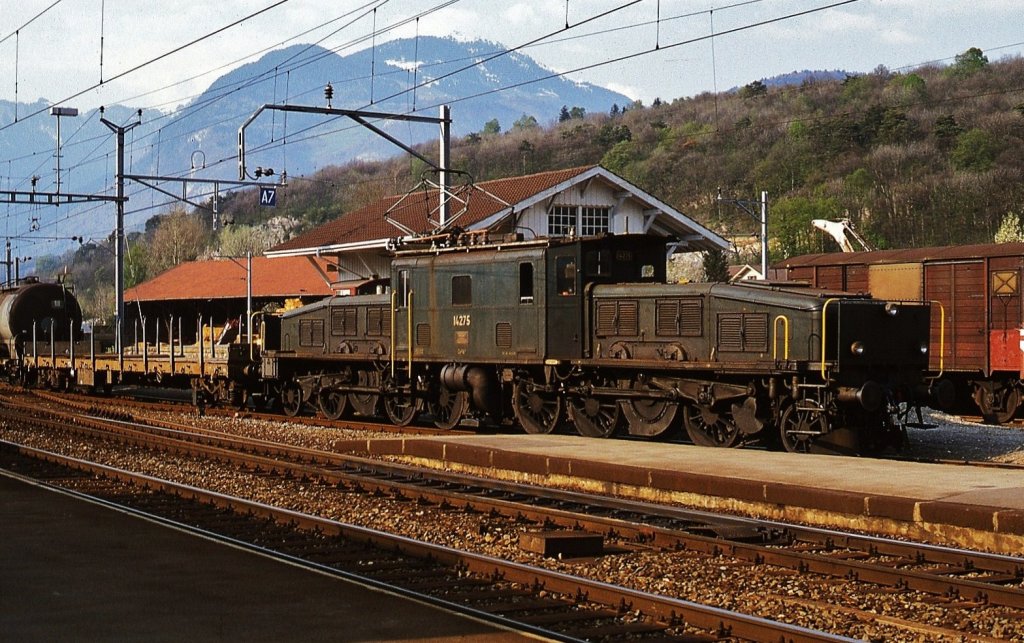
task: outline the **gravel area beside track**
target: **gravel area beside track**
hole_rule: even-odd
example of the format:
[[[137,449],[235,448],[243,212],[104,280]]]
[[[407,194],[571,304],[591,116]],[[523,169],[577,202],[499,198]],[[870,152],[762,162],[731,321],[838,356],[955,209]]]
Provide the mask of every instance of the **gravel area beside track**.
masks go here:
[[[1024,641],[1024,615],[1004,608],[950,609],[937,598],[915,593],[864,593],[862,585],[818,576],[785,572],[771,573],[725,557],[709,558],[682,553],[645,552],[609,555],[597,559],[577,561],[543,560],[518,548],[519,533],[535,527],[492,516],[472,516],[375,497],[346,493],[317,484],[244,473],[209,462],[99,444],[79,444],[77,439],[57,436],[38,436],[4,427],[2,433],[9,439],[150,474],[260,501],[442,544],[465,548],[498,557],[552,567],[571,573],[687,599],[870,640],[961,640],[940,638],[930,627],[957,631],[974,637]],[[173,420],[201,423],[203,427],[326,449],[337,440],[367,436],[366,432],[311,428],[244,418],[190,418],[178,414]],[[930,449],[943,449],[943,431],[950,440],[976,427],[967,425],[928,430]],[[983,427],[978,435],[1016,437],[1018,446],[1024,439],[1024,430]],[[976,441],[1005,454],[1009,443],[987,437]],[[949,456],[934,452],[929,457]]]
[[[967,460],[1024,464],[1024,428],[1020,424],[997,426],[965,421],[958,417],[935,412],[925,413],[925,421],[937,426],[928,429],[908,428],[908,445],[901,455],[919,458]]]

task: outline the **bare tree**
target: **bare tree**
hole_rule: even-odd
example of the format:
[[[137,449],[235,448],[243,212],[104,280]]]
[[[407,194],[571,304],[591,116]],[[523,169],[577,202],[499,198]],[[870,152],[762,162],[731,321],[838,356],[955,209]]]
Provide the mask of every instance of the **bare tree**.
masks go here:
[[[149,249],[152,269],[151,274],[155,275],[181,263],[196,259],[208,243],[208,233],[200,220],[183,210],[175,210],[162,218],[152,237]]]

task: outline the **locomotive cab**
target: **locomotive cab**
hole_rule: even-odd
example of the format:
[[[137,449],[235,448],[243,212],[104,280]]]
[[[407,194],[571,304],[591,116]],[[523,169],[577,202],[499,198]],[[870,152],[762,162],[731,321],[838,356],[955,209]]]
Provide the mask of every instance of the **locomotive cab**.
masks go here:
[[[588,351],[584,321],[585,300],[594,285],[621,283],[664,283],[666,276],[665,239],[648,235],[626,235],[622,236],[601,236],[550,249],[546,258],[548,311],[546,355],[549,359],[574,360],[583,358]]]

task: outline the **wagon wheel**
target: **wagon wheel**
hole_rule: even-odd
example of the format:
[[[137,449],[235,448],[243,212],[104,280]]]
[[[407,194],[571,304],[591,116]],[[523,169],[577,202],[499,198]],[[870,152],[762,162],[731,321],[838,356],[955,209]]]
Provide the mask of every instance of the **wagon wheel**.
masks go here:
[[[680,406],[678,402],[661,399],[653,399],[637,398],[635,399],[623,400],[620,404],[630,435],[653,437],[664,436],[677,426],[678,413]],[[650,387],[638,381],[632,388],[644,391]]]
[[[376,393],[356,392],[348,394],[348,399],[354,411],[363,416],[372,417],[377,415],[380,395]],[[361,387],[365,387],[378,388],[380,381],[380,373],[375,370],[368,370],[360,369],[357,373],[356,384]]]
[[[536,386],[532,380],[520,380],[515,383],[513,391],[513,409],[515,416],[525,431],[532,434],[540,434],[551,433],[557,426],[561,420],[563,406],[561,398],[555,394],[537,390]]]
[[[335,388],[322,388],[317,395],[317,403],[320,411],[328,420],[338,420],[344,415],[348,407],[348,396]]]
[[[612,398],[600,398],[592,396],[569,401],[569,414],[579,434],[586,437],[605,438],[610,437],[622,423],[622,415],[618,401]]]
[[[684,423],[687,433],[694,444],[701,446],[708,446],[728,448],[740,444],[741,433],[738,427],[729,414],[715,411],[708,405],[698,404],[684,406]]]
[[[283,412],[290,417],[294,417],[299,414],[303,406],[303,393],[299,384],[292,379],[282,384],[280,392],[280,401]]]
[[[416,398],[412,387],[405,389],[401,388],[401,382],[386,374],[384,378],[385,388],[391,391],[384,396],[383,403],[385,414],[392,423],[398,426],[405,426],[411,423],[418,415],[422,407],[422,401]]]
[[[438,387],[436,399],[431,400],[428,406],[430,413],[433,417],[435,426],[445,430],[451,429],[458,425],[469,406],[469,397],[467,391],[452,391],[442,385]]]
[[[1010,386],[986,383],[975,386],[974,398],[985,421],[992,424],[1005,424],[1013,418],[1021,402],[1020,392],[1015,386]]]
[[[791,404],[783,411],[780,421],[780,435],[783,447],[790,452],[809,453],[815,440],[819,437],[828,433],[830,428],[827,416],[818,404],[809,400],[801,400],[800,402]]]

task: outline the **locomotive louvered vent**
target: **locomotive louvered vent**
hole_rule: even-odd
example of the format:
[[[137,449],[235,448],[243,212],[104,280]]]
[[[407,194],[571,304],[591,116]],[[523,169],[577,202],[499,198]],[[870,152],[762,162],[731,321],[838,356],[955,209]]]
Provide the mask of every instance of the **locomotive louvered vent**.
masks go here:
[[[686,299],[679,302],[680,308],[679,312],[680,318],[680,335],[685,336],[696,336],[698,337],[703,335],[703,321],[702,300],[698,299]]]
[[[720,315],[718,319],[718,345],[720,351],[743,352],[765,352],[767,348],[767,316],[763,314],[747,314],[735,313],[731,314]]]
[[[509,322],[497,322],[495,329],[495,343],[498,348],[511,348],[512,344],[512,324]]]
[[[604,302],[598,302],[596,310],[596,335],[601,336],[638,336],[638,321],[639,305],[637,301],[632,301]]]
[[[431,329],[430,324],[424,323],[420,323],[416,325],[416,345],[423,347],[429,347],[431,344]]]
[[[667,301],[658,301],[656,305],[656,334],[660,336],[665,335],[673,336],[679,334],[678,322],[679,320],[679,302],[674,300]]]
[[[638,324],[639,326],[639,306],[637,301],[623,301],[618,303],[618,334],[625,336],[635,336],[639,334]]]
[[[367,327],[366,334],[373,336],[390,335],[390,309],[382,306],[377,306],[373,307],[368,307],[366,312],[367,322]]]
[[[718,345],[720,351],[743,351],[742,322],[742,315],[738,314],[728,314],[719,316],[718,325]]]
[[[744,350],[763,353],[767,351],[768,343],[768,328],[767,315],[761,314],[749,314],[744,316]]]
[[[316,319],[312,320],[300,320],[299,327],[299,343],[300,347],[321,347],[324,343],[324,339],[325,323],[323,319]]]
[[[353,336],[357,334],[357,309],[353,307],[339,307],[331,309],[331,334],[334,336]]]
[[[702,301],[698,299],[686,299],[682,300],[659,300],[656,305],[656,334],[662,336],[699,336],[703,335],[702,310]]]

